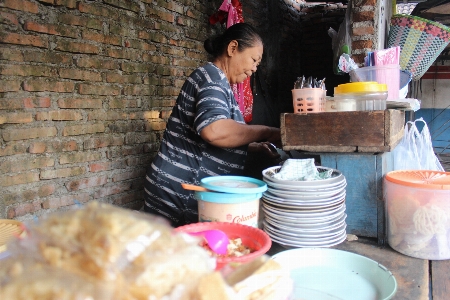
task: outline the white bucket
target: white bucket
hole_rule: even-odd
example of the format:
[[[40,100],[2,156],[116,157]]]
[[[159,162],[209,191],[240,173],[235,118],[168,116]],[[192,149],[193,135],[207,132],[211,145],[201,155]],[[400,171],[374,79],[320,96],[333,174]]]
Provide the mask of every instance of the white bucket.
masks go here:
[[[259,210],[260,199],[263,193],[245,194],[217,193],[215,192],[195,192],[195,196],[198,201],[199,222],[221,222],[238,223],[258,228]]]

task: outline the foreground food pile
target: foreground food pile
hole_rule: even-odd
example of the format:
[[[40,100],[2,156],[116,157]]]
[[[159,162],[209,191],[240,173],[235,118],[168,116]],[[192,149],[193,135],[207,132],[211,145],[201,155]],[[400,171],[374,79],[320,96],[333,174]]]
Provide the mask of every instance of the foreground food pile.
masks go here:
[[[26,238],[13,240],[8,246],[10,256],[0,262],[0,288],[3,300],[16,299],[181,299],[217,299],[217,283],[221,283],[223,299],[259,299],[252,296],[259,288],[251,292],[240,293],[234,285],[245,283],[260,266],[273,265],[269,269],[279,268],[277,264],[265,257],[253,262],[253,268],[244,265],[229,271],[227,275],[236,278],[237,274],[242,274],[237,282],[227,283],[225,274],[215,271],[215,259],[199,245],[199,240],[184,233],[177,233],[161,219],[146,214],[92,201],[84,207],[48,216],[28,225]],[[279,272],[265,273],[270,278],[269,283],[273,289],[286,274]],[[216,285],[216,292],[213,296],[208,289],[212,284]]]

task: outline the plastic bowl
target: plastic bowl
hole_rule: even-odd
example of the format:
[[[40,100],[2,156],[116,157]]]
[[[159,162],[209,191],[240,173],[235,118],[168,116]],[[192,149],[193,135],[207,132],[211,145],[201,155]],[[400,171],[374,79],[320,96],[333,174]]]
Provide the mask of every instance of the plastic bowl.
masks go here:
[[[214,229],[222,230],[228,235],[229,239],[241,238],[243,244],[248,247],[254,250],[252,253],[238,257],[218,257],[216,261],[216,270],[220,270],[225,266],[229,264],[240,264],[252,261],[254,259],[263,255],[270,249],[272,242],[269,236],[265,232],[260,229],[250,226],[237,223],[219,222],[201,222],[175,228],[175,231],[188,233]]]

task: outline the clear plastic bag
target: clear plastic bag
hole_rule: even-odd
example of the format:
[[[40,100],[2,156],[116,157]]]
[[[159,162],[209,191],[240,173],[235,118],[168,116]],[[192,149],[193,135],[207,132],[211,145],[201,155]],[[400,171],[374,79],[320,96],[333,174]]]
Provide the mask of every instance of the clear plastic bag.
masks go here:
[[[351,55],[351,49],[352,41],[350,32],[351,16],[352,1],[350,0],[347,5],[347,8],[343,22],[341,23],[337,32],[332,28],[328,29],[328,34],[332,39],[333,63],[333,72],[337,75],[347,74],[339,69],[339,60],[342,54],[346,54]]]
[[[403,138],[393,151],[394,165],[394,170],[422,170],[445,171],[434,152],[431,136],[427,125],[423,118],[420,118],[414,121],[408,121],[405,126],[405,130]],[[416,122],[423,122],[423,127],[421,131],[417,128]]]

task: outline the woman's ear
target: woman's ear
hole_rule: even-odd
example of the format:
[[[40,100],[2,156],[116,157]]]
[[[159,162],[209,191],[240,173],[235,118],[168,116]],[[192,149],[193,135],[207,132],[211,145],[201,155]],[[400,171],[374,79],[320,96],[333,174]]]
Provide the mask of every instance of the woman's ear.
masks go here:
[[[237,51],[238,53],[238,42],[235,40],[233,40],[228,44],[227,51],[228,56],[233,56]]]

